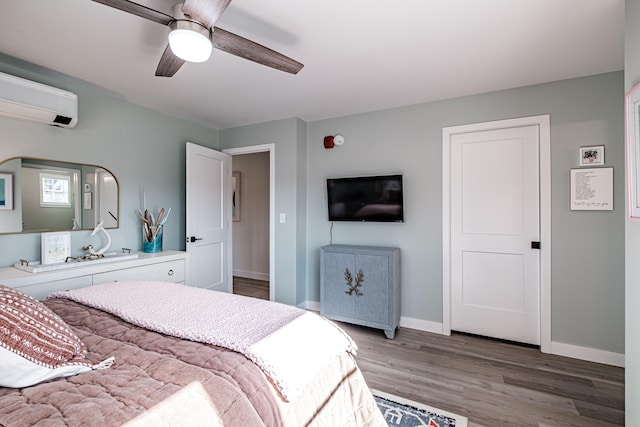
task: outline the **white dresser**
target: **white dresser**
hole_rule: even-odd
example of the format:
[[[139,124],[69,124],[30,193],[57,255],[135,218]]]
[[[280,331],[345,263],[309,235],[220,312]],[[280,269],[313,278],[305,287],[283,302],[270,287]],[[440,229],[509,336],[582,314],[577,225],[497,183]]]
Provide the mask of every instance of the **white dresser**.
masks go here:
[[[54,291],[75,289],[113,281],[130,280],[154,280],[188,284],[187,252],[166,250],[162,252],[154,253],[138,253],[138,258],[93,265],[89,262],[84,266],[46,272],[34,273],[25,272],[12,267],[0,268],[0,284],[15,288],[38,299],[43,299]]]

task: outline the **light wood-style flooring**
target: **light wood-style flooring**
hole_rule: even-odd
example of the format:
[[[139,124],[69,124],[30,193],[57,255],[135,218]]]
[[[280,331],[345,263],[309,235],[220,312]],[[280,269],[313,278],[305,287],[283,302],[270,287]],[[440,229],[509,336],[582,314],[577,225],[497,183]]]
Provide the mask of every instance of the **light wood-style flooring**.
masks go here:
[[[535,348],[479,337],[455,333],[450,337],[400,327],[393,340],[386,339],[383,331],[344,323],[339,323],[355,340],[359,348],[356,360],[370,387],[468,417],[470,427],[494,427],[498,426],[523,427],[564,427],[568,426],[601,427],[624,425],[624,369],[564,357],[545,354]],[[234,278],[234,293],[266,299],[269,295],[268,283],[249,279]]]
[[[371,388],[394,394],[468,417],[470,427],[519,426],[557,426],[604,427],[624,424],[624,369],[541,353],[538,349],[464,334],[454,334],[450,337],[404,328],[398,330],[394,340],[387,340],[382,331],[340,323],[360,347],[356,360]]]

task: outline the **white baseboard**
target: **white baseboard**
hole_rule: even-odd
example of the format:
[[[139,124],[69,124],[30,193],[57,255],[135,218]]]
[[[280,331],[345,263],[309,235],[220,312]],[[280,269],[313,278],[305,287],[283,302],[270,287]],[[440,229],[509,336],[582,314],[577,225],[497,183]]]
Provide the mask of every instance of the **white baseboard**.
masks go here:
[[[442,323],[413,318],[405,317],[401,317],[400,322],[400,327],[404,327],[438,334],[443,334],[443,327]]]
[[[320,302],[312,301],[305,301],[297,305],[298,309],[299,308],[307,310],[320,312]]]
[[[620,367],[625,367],[625,355],[604,350],[597,349],[552,341],[550,354],[567,357],[604,364]],[[443,335],[443,323],[407,317],[401,317],[399,326]],[[316,311],[320,312],[320,303],[315,301],[306,301],[298,305],[299,308]]]
[[[233,271],[233,275],[239,277],[251,279],[256,280],[268,281],[270,280],[269,273],[254,272],[238,270],[234,269]]]
[[[589,361],[604,364],[620,367],[625,367],[625,355],[604,350],[551,341],[551,354]]]

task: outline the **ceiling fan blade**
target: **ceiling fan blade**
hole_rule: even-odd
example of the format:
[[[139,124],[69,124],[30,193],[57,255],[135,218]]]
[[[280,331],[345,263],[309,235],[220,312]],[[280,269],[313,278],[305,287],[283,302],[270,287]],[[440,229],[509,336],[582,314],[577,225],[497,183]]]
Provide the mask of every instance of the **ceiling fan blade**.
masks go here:
[[[297,74],[305,65],[257,43],[240,36],[217,27],[215,27],[211,37],[213,47],[232,54],[255,62],[272,68],[293,74]]]
[[[175,56],[172,52],[169,45],[167,45],[159,62],[155,75],[161,77],[171,77],[181,68],[185,61]]]
[[[212,28],[215,23],[230,4],[231,0],[185,0],[182,9],[183,13],[190,16],[191,18],[204,24],[207,28]]]
[[[173,18],[172,16],[166,14],[128,0],[92,0],[94,1],[141,17],[167,26]]]

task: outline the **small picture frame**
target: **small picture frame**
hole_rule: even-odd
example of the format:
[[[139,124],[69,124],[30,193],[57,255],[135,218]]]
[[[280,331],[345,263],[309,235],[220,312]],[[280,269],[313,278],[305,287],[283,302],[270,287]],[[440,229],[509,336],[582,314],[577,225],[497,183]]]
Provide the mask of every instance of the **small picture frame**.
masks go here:
[[[598,146],[580,147],[579,152],[579,166],[589,166],[604,165],[604,145]]]
[[[90,192],[84,192],[83,195],[83,209],[86,210],[91,210],[92,208],[92,193]]]
[[[41,233],[41,263],[44,265],[65,262],[70,255],[70,232],[50,232],[50,233]]]
[[[0,210],[13,210],[13,187],[12,180],[13,176],[9,173],[0,173]]]
[[[240,192],[241,186],[241,173],[238,171],[233,171],[231,180],[232,186],[232,220],[235,222],[239,222],[241,217],[240,218],[241,196]]]

